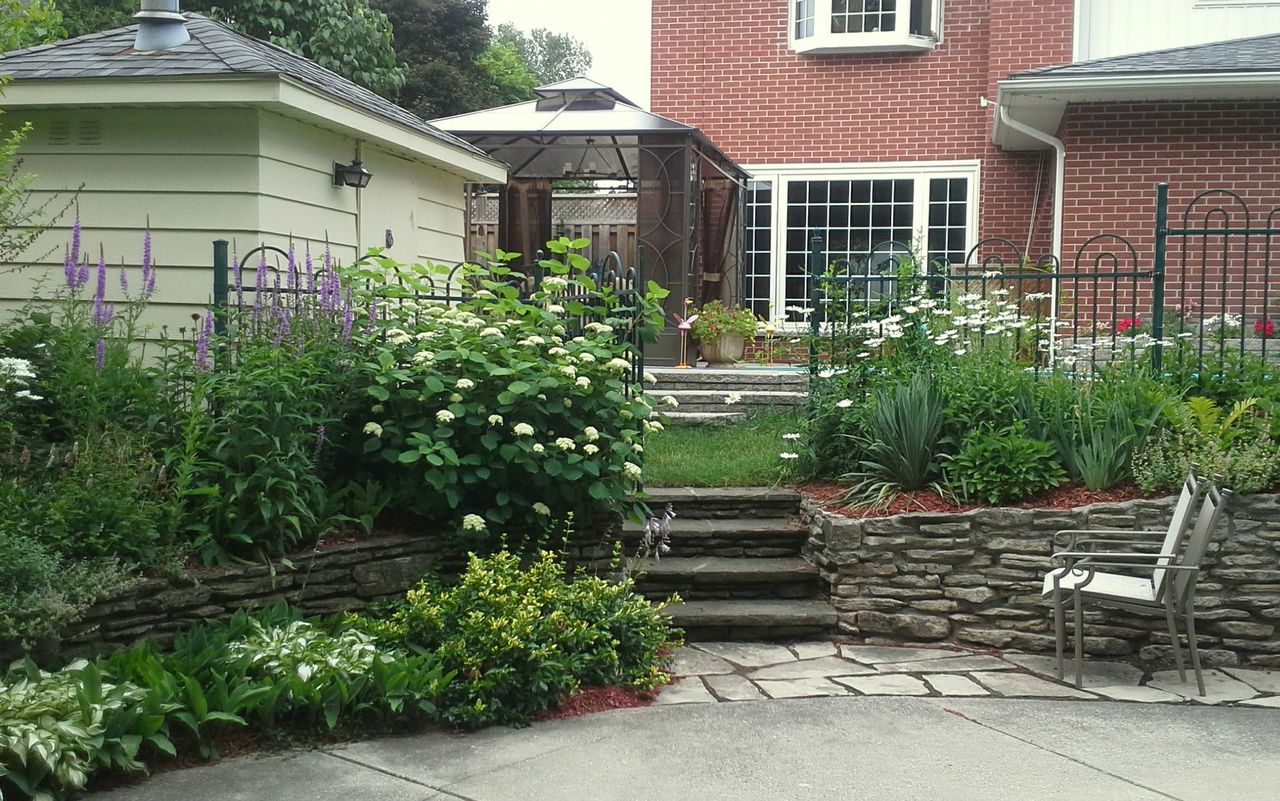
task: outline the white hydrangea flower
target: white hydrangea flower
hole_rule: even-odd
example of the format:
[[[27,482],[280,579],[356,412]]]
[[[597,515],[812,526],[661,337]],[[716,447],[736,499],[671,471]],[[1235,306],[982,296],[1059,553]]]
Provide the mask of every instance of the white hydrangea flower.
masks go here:
[[[592,426],[587,426],[583,431],[583,433],[588,442],[592,442],[597,441],[600,437],[598,429]]]
[[[646,370],[643,374],[643,379],[644,383],[652,385],[657,383],[657,377],[652,373]]]
[[[446,424],[454,421],[455,415],[450,411],[446,409],[437,411],[436,418],[438,422]]]
[[[547,312],[554,314],[564,314],[565,310],[563,306],[558,304],[549,304],[546,308]]]
[[[485,521],[481,516],[474,514],[467,514],[463,519],[461,526],[462,530],[473,531],[482,531],[486,530],[486,525]]]
[[[666,406],[673,408],[675,408],[679,406],[677,399],[670,395],[666,395],[661,399],[661,403]]]
[[[550,516],[551,512],[550,508],[545,504],[541,502],[535,502],[531,508],[537,514],[543,516]]]
[[[582,363],[592,363],[596,361],[596,357],[592,353],[588,352],[581,352],[577,357],[578,361]]]
[[[594,455],[600,450],[597,446],[593,444],[587,444],[582,447],[583,452],[589,455]]]
[[[585,376],[580,376],[575,381],[576,385],[581,388],[589,388],[591,384],[590,379]]]
[[[488,421],[489,425],[494,426],[499,426],[503,424],[503,417],[497,414],[493,414],[488,417]]]
[[[634,453],[640,454],[644,452],[643,446],[639,443],[633,443],[631,447]]]
[[[573,439],[566,437],[560,437],[555,440],[554,444],[563,451],[568,451],[576,449],[576,444]]]
[[[452,403],[457,403],[463,401],[463,396],[456,392],[449,395],[449,401]]]
[[[458,390],[462,390],[464,391],[473,389],[475,387],[475,383],[471,379],[465,378],[459,378],[455,385]]]
[[[607,368],[620,372],[624,372],[630,369],[631,367],[630,363],[621,358],[612,358],[606,365]]]
[[[545,452],[545,446],[540,443],[535,443],[532,447],[532,452],[537,454],[541,454]]]
[[[363,429],[363,433],[372,435],[379,438],[383,432],[382,426],[375,422],[367,422]]]
[[[518,423],[513,426],[513,432],[518,436],[532,436],[534,433],[534,429],[530,424],[521,422],[523,423]]]
[[[584,327],[585,330],[595,333],[613,333],[613,327],[603,323],[593,321],[588,323]]]
[[[560,372],[564,375],[568,377],[572,378],[576,377],[577,373],[576,367],[569,365],[565,365],[560,368]]]
[[[34,401],[38,401],[43,400],[43,396],[34,395],[30,390],[22,389],[14,393],[14,397]]]
[[[416,353],[413,357],[413,362],[419,364],[427,364],[434,361],[434,352],[427,350],[423,350]]]
[[[480,331],[480,336],[485,337],[500,337],[503,335],[501,330],[495,327],[487,327]]]
[[[622,470],[624,475],[628,478],[634,480],[639,480],[642,474],[642,470],[640,466],[634,463],[627,461],[629,462],[624,462]]]
[[[559,357],[568,355],[568,351],[561,347],[552,347],[547,352],[548,356],[553,357]]]

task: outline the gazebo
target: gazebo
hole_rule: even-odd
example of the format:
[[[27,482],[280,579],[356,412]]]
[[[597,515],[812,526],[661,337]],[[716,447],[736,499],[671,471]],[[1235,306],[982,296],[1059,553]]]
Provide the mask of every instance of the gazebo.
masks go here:
[[[645,275],[671,291],[665,305],[668,315],[681,312],[685,297],[700,303],[717,298],[731,304],[741,297],[741,212],[747,174],[695,127],[643,110],[611,88],[581,77],[536,88],[537,100],[435,120],[435,126],[472,144],[511,166],[508,184],[499,188],[498,247],[531,258],[553,234],[554,181],[592,181],[598,186],[634,188],[637,195],[636,236]],[[674,327],[668,326],[661,342],[649,350],[651,362],[673,361],[678,345]]]

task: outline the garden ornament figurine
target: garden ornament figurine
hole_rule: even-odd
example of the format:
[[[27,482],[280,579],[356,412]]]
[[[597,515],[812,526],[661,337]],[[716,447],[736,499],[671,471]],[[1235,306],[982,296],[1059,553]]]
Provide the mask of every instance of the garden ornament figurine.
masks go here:
[[[645,551],[654,555],[655,560],[659,560],[661,555],[670,552],[670,522],[676,517],[672,504],[668,503],[661,517],[652,517],[646,522],[642,542],[642,546]]]
[[[677,322],[680,339],[679,361],[675,367],[682,368],[688,368],[692,366],[687,363],[687,355],[688,339],[692,324],[699,318],[697,314],[686,317],[677,314],[673,316]],[[685,298],[684,303],[685,314],[694,301],[690,298]]]

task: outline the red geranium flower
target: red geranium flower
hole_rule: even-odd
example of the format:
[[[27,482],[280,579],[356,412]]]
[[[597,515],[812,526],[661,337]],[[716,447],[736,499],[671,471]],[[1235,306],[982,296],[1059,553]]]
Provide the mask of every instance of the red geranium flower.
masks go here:
[[[1268,318],[1260,318],[1255,323],[1254,328],[1255,334],[1265,338],[1269,338],[1275,335],[1275,320]]]
[[[1116,333],[1124,333],[1126,330],[1140,326],[1142,323],[1141,318],[1135,317],[1133,318],[1126,318],[1122,319],[1116,324]]]

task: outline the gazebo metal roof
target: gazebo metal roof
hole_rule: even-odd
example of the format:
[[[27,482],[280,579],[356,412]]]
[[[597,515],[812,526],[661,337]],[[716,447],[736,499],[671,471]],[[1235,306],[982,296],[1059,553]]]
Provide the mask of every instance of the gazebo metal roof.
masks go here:
[[[582,76],[536,88],[535,100],[434,120],[432,125],[473,144],[510,165],[512,178],[556,178],[635,179],[639,173],[641,138],[669,135],[692,137],[701,150],[714,154],[714,163],[737,179],[748,175],[718,150],[697,128],[640,108],[615,90]]]

